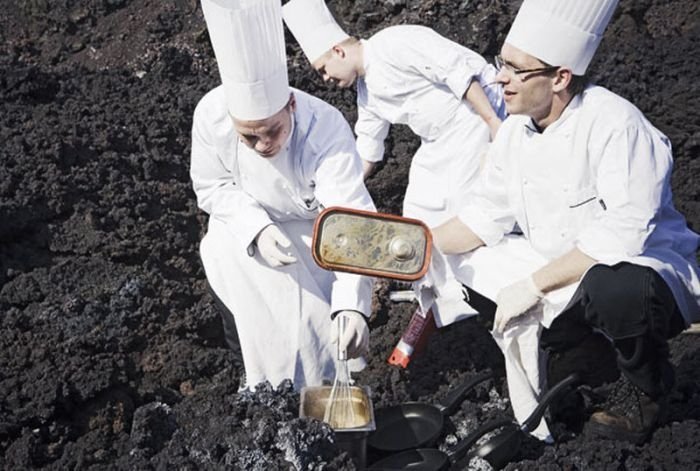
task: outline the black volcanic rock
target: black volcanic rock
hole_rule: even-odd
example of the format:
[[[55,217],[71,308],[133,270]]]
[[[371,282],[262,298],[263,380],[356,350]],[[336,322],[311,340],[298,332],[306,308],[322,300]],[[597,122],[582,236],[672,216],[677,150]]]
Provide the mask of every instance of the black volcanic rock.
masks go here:
[[[183,469],[272,469],[353,470],[349,456],[339,451],[332,431],[321,422],[298,418],[298,397],[289,384],[260,386],[253,392],[241,392],[242,358],[225,348],[220,320],[207,289],[197,249],[208,218],[197,208],[189,177],[190,128],[193,110],[199,99],[220,82],[198,1],[35,0],[8,3],[0,14],[0,382],[0,469]],[[695,230],[700,231],[700,95],[697,84],[700,58],[700,4],[693,0],[622,0],[591,67],[592,80],[633,101],[673,142],[676,163],[672,179],[675,204]],[[682,335],[670,343],[678,375],[668,419],[643,447],[593,439],[566,423],[552,423],[559,442],[550,446],[527,440],[509,469],[698,469],[700,454],[695,443],[700,422],[700,344],[695,336]],[[370,388],[376,408],[414,399],[436,404],[452,385],[487,367],[502,372],[502,358],[487,332],[474,321],[464,321],[435,333],[424,354],[400,371],[385,363],[415,306],[388,302],[388,292],[399,284],[383,280],[375,291],[370,366],[355,379]],[[490,58],[497,53],[520,3],[514,0],[328,0],[348,31],[364,38],[390,24],[422,23]],[[411,157],[420,142],[405,126],[395,126],[388,137],[386,159],[367,184],[381,211],[399,214]],[[475,390],[449,420],[436,446],[445,449],[488,419],[512,416],[502,377]],[[287,33],[290,82],[336,105],[352,123],[356,116],[354,91],[331,89],[318,80],[293,38]]]

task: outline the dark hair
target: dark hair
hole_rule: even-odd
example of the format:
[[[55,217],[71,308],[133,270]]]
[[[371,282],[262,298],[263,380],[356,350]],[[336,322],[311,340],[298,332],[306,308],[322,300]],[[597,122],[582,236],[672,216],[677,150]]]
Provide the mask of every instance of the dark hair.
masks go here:
[[[572,79],[567,87],[568,92],[573,96],[575,96],[583,92],[590,82],[589,76],[585,75],[572,75]]]
[[[590,78],[586,75],[574,75],[572,72],[572,77],[570,82],[568,85],[566,90],[570,93],[572,97],[582,93],[585,89],[590,83]],[[546,67],[555,67],[540,59],[537,59]]]
[[[351,45],[360,42],[360,40],[358,37],[354,36],[349,36],[349,37],[340,42],[339,44],[344,45]]]

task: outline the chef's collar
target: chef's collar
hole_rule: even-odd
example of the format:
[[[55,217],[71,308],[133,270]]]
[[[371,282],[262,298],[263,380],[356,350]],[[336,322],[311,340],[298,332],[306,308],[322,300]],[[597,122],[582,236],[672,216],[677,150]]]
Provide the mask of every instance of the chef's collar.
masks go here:
[[[296,129],[296,121],[295,117],[296,113],[295,112],[291,113],[290,112],[290,116],[291,122],[290,131],[285,143],[282,147],[282,148],[286,149],[290,148],[293,136]]]
[[[582,100],[582,93],[578,93],[572,98],[563,111],[559,118],[542,130],[536,124],[531,117],[525,125],[525,127],[531,132],[541,134],[556,132],[566,123],[571,115],[581,106]]]
[[[366,77],[369,71],[373,58],[373,51],[371,46],[369,42],[363,39],[359,39],[362,46],[363,66],[365,74],[363,75]]]

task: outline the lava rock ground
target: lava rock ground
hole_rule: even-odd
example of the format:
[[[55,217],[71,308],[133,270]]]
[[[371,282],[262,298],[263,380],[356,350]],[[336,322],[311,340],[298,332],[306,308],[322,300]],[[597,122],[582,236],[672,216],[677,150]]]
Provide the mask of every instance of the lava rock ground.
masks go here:
[[[331,431],[321,423],[297,418],[299,398],[288,385],[261,385],[255,393],[236,393],[243,368],[239,357],[225,348],[220,323],[198,257],[198,243],[206,226],[206,215],[197,209],[188,174],[191,116],[197,101],[218,83],[217,70],[197,0],[24,0],[6,3],[0,11],[0,451],[0,469],[354,469],[348,456],[338,451]],[[695,0],[622,0],[591,67],[594,81],[633,101],[672,141],[676,155],[672,181],[676,205],[696,231],[700,231],[700,96],[697,78],[699,68],[700,6]],[[566,424],[553,424],[559,442],[550,446],[528,440],[508,469],[698,469],[700,460],[696,439],[700,430],[699,338],[684,334],[671,343],[678,378],[668,420],[643,447],[593,439]],[[387,295],[397,285],[382,281],[376,288],[370,365],[357,379],[371,387],[376,408],[412,399],[436,404],[453,384],[485,368],[502,371],[502,358],[483,328],[468,320],[435,333],[425,354],[404,371],[386,365],[386,360],[414,308],[409,304],[391,304]],[[488,57],[497,53],[520,2],[513,0],[328,0],[350,32],[365,37],[391,24],[422,23]],[[399,214],[410,158],[419,143],[405,127],[396,126],[389,135],[386,161],[367,184],[381,211]],[[453,416],[438,444],[444,449],[488,418],[510,414],[502,379],[477,389]],[[354,122],[354,91],[329,89],[316,78],[293,39],[287,35],[291,84],[328,100]]]

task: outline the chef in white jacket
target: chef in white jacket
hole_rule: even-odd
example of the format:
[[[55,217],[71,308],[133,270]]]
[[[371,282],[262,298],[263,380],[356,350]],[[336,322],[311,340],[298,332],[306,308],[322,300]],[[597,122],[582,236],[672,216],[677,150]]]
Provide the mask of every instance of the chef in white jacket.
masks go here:
[[[491,136],[495,135],[505,114],[501,88],[495,84],[495,69],[478,54],[444,37],[424,26],[402,25],[389,27],[364,40],[349,36],[338,24],[323,0],[291,0],[283,6],[284,20],[313,67],[327,80],[342,88],[349,87],[356,83],[358,116],[355,128],[357,150],[363,162],[365,178],[373,171],[374,166],[384,158],[384,142],[392,124],[406,124],[422,141],[412,160],[402,213],[406,217],[418,218],[432,228],[456,215],[476,177]],[[452,276],[449,257],[443,265],[443,284],[431,294],[438,299],[432,307],[439,327],[475,313],[462,299],[463,288]],[[443,307],[452,313],[449,319],[439,313]],[[434,250],[435,257],[443,261],[442,255]],[[449,299],[450,306],[443,306],[443,300]],[[440,297],[443,292],[452,295]]]
[[[490,128],[495,134],[503,116],[503,102],[499,87],[495,86],[495,69],[478,54],[442,36],[425,26],[403,25],[387,27],[366,40],[351,37],[338,25],[323,0],[291,0],[283,6],[284,20],[313,67],[320,72],[324,79],[344,88],[356,83],[358,116],[355,126],[357,150],[364,163],[366,176],[384,157],[384,142],[392,124],[406,124],[421,140],[421,146],[413,157],[402,215],[420,219],[432,226],[445,222],[461,206],[466,189],[474,179],[479,167],[481,155],[490,140]]]
[[[310,247],[313,223],[321,208],[336,205],[371,210],[375,208],[364,185],[360,160],[355,152],[352,131],[339,111],[322,101],[288,86],[280,0],[202,0],[202,7],[223,84],[206,94],[197,105],[193,119],[191,177],[199,206],[210,215],[207,233],[201,244],[201,256],[210,287],[225,307],[224,324],[230,327],[234,318],[245,368],[246,388],[267,380],[275,386],[288,377],[299,388],[334,378],[338,341],[352,359],[366,353],[369,336],[366,320],[370,313],[371,279],[357,275],[336,273],[320,269],[312,259]],[[348,317],[347,329],[339,335],[331,318]]]
[[[610,358],[621,374],[602,408],[591,416],[588,426],[597,435],[637,442],[644,441],[663,415],[673,376],[666,340],[700,318],[700,273],[696,260],[699,239],[673,205],[670,182],[672,155],[670,141],[629,102],[604,88],[587,84],[584,75],[618,0],[524,0],[497,59],[498,82],[503,86],[508,116],[501,127],[469,201],[454,218],[434,230],[437,243],[446,253],[463,254],[458,279],[496,303],[494,335],[505,355],[510,396],[516,417],[522,421],[532,410],[546,378],[543,350],[549,354],[550,381],[561,378],[569,364],[591,384],[609,379],[596,370],[602,358]],[[549,433],[543,421],[535,434],[545,439]],[[511,233],[517,227],[522,234]]]

